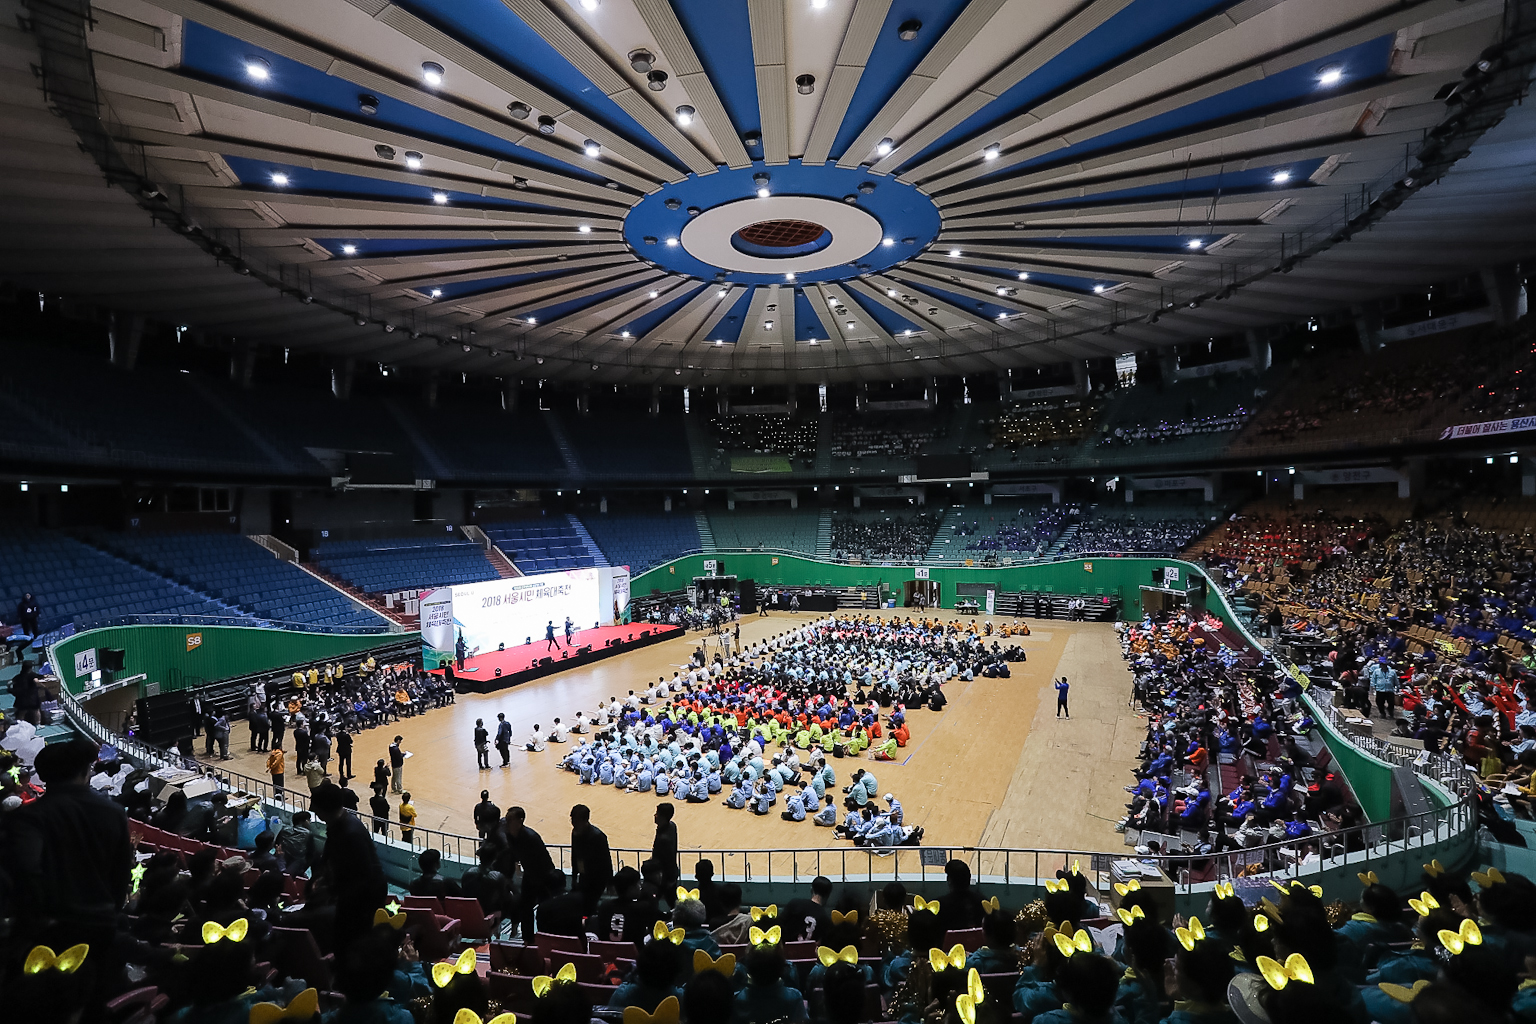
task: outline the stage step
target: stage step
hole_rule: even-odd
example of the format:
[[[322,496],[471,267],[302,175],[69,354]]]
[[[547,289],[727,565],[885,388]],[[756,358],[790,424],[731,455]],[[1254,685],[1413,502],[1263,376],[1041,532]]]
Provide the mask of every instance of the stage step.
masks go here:
[[[831,559],[832,541],[832,510],[823,508],[819,515],[816,546],[816,556],[818,560],[825,561]]]
[[[716,544],[708,518],[704,512],[698,512],[694,514],[700,541],[700,549],[707,553],[715,551]]]
[[[605,567],[611,564],[585,526],[574,513],[567,513],[566,518],[569,524],[581,540],[595,560],[595,565]]]

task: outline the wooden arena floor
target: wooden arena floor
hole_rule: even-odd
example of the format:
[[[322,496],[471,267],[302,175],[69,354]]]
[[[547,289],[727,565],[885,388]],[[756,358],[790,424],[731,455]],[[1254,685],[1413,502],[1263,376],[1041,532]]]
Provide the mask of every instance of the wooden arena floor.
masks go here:
[[[949,703],[943,712],[909,711],[912,740],[894,764],[852,759],[833,760],[840,788],[859,766],[875,772],[881,793],[893,792],[903,804],[907,822],[925,827],[924,846],[994,846],[1100,851],[1120,850],[1123,838],[1114,831],[1144,726],[1128,706],[1130,677],[1109,624],[1031,621],[1032,636],[1001,641],[1023,643],[1029,661],[1012,665],[1012,678],[947,683]],[[489,695],[460,695],[455,704],[355,736],[354,783],[366,801],[374,764],[397,732],[413,755],[406,763],[405,786],[412,793],[420,827],[473,835],[472,810],[483,788],[502,809],[522,804],[531,825],[550,843],[568,843],[570,805],[586,802],[614,848],[650,848],[656,797],[579,784],[575,775],[555,767],[566,746],[552,743],[540,754],[520,749],[534,721],[547,726],[556,714],[569,722],[577,711],[671,673],[685,662],[700,640],[693,634]],[[674,804],[683,850],[851,848],[826,829],[779,819],[782,801],[768,817],[727,809],[717,797],[708,804]],[[510,768],[501,768],[494,747],[489,771],[477,770],[471,735],[477,716],[493,731],[498,711],[513,724],[515,744]],[[745,617],[741,623],[744,642],[770,637],[814,616]],[[237,760],[223,766],[264,778],[264,755],[248,752],[249,733],[237,722],[230,747]],[[1052,679],[1065,673],[1071,683],[1072,719],[1056,719]],[[289,785],[304,783],[293,765],[289,740]]]

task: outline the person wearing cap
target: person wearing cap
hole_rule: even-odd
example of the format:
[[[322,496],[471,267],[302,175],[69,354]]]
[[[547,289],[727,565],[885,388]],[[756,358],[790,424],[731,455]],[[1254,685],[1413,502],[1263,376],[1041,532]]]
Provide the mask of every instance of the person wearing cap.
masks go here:
[[[1381,656],[1366,669],[1366,679],[1374,695],[1378,714],[1383,717],[1390,719],[1393,715],[1398,684],[1398,679],[1386,656]]]
[[[899,826],[903,824],[903,810],[902,806],[892,793],[886,793],[883,798],[889,806],[888,816],[893,823]]]

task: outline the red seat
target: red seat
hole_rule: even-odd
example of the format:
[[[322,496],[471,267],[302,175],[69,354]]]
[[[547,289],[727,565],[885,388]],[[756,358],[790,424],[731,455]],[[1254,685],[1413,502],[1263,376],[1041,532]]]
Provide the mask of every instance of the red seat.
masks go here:
[[[431,910],[406,907],[405,911],[407,918],[407,926],[411,928],[416,938],[416,945],[424,962],[444,959],[456,953],[460,936],[460,924],[458,920],[435,913]]]
[[[968,952],[972,952],[985,944],[985,934],[983,928],[972,928],[974,929],[952,930],[947,933],[943,943],[943,948],[947,949],[959,942]]]
[[[816,957],[817,942],[804,940],[784,943],[782,949],[784,957],[790,960],[813,959]],[[738,960],[742,959],[738,955]]]
[[[535,1000],[531,977],[493,971],[487,974],[486,979],[489,995],[502,1005],[504,1009],[516,1012],[531,1012]]]
[[[612,963],[622,958],[632,960],[637,957],[637,945],[632,942],[617,942],[594,940],[589,943],[588,952],[600,957],[606,962]]]
[[[603,970],[603,958],[593,954],[573,953],[557,949],[549,954],[549,969],[551,974],[568,962],[575,967],[578,982],[602,983],[604,979]]]
[[[545,960],[548,961],[552,952],[557,951],[576,953],[586,953],[584,937],[560,935],[549,933],[536,932],[534,937],[536,946]]]
[[[490,966],[492,971],[531,977],[544,972],[545,962],[537,948],[502,942],[491,942],[488,948]]]
[[[496,912],[486,915],[477,899],[468,897],[443,897],[444,912],[460,921],[462,938],[470,940],[486,941],[494,937],[499,929],[501,914]]]
[[[128,991],[110,1000],[104,1006],[114,1024],[153,1024],[157,1015],[168,1004],[169,999],[154,986],[147,986]]]
[[[591,999],[594,1007],[600,1007],[608,1005],[609,1001],[617,990],[618,986],[603,985],[579,982],[581,987]]]
[[[403,906],[408,909],[425,909],[437,914],[445,914],[445,908],[437,897],[425,896],[406,895],[403,899]]]
[[[273,927],[272,932],[273,938],[282,940],[277,944],[277,953],[272,959],[282,972],[290,977],[303,978],[307,984],[320,990],[328,990],[332,985],[334,957],[330,954],[322,955],[313,934],[307,929]]]

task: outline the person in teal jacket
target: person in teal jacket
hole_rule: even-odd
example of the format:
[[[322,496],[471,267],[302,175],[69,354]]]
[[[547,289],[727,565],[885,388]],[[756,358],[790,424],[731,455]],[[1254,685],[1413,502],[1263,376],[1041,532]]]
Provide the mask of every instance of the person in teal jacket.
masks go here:
[[[1115,1009],[1127,1024],[1156,1024],[1167,1012],[1168,1000],[1164,990],[1164,965],[1177,947],[1163,926],[1156,920],[1141,915],[1123,928],[1126,971],[1118,986],[1118,993],[1114,1000]]]
[[[1409,941],[1411,935],[1402,920],[1403,913],[1400,900],[1396,893],[1375,881],[1372,875],[1362,894],[1361,901],[1362,911],[1355,914],[1335,931],[1338,949],[1338,964],[1340,972],[1353,983],[1358,985],[1365,982],[1367,973],[1388,945]]]
[[[747,952],[747,983],[735,996],[732,1024],[765,1024],[784,1020],[794,1024],[807,1020],[803,996],[800,991],[786,984],[787,964],[778,944],[760,943]]]
[[[1056,978],[1066,960],[1053,942],[1048,940],[1042,943],[1034,965],[1034,980],[1028,980],[1022,975],[1013,992],[1012,1001],[1014,1010],[1023,1017],[1026,1024],[1040,1015],[1061,1008],[1063,1000],[1056,987]]]
[[[1016,934],[1015,922],[1009,914],[999,908],[988,912],[983,921],[983,929],[986,942],[968,955],[966,962],[966,968],[976,968],[982,975],[1005,974],[1018,974],[1020,967],[1019,953],[1014,945]]]
[[[1173,959],[1173,972],[1167,994],[1172,999],[1172,1011],[1162,1018],[1161,1024],[1238,1024],[1238,1018],[1227,1003],[1227,988],[1234,974],[1234,961],[1220,939],[1212,935],[1210,929],[1201,929],[1193,919],[1189,925],[1176,933],[1176,954]]]
[[[1061,967],[1054,985],[1063,999],[1063,1006],[1039,1014],[1033,1018],[1036,1024],[1124,1024],[1114,1005],[1121,973],[1118,965],[1109,957],[1089,952],[1076,951]]]
[[[683,965],[680,945],[673,943],[670,938],[651,938],[639,949],[635,966],[629,977],[613,993],[607,1005],[612,1008],[621,1009],[636,1006],[648,1013],[654,1013],[658,1005],[669,996],[681,997],[681,990],[674,985]]]

